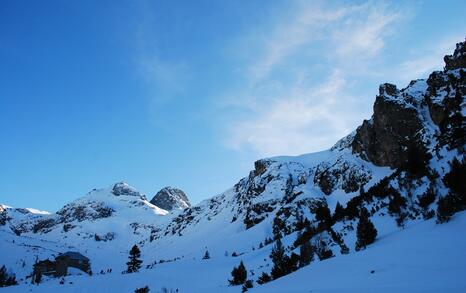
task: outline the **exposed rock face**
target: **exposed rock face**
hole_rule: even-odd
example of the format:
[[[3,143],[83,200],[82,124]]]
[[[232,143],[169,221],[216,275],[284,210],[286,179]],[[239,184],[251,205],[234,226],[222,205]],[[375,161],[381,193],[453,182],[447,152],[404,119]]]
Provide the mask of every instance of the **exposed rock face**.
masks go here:
[[[459,43],[456,44],[456,48],[453,55],[448,55],[444,57],[445,65],[445,70],[449,70],[461,68],[466,68],[466,40],[465,42]]]
[[[113,186],[112,193],[116,196],[124,195],[137,196],[142,197],[143,195],[138,191],[137,190],[126,183],[124,182],[120,182],[118,183],[117,183]]]
[[[0,207],[0,226],[2,226],[6,224],[7,220],[7,213],[5,209],[1,206]]]
[[[464,69],[466,65],[466,46],[464,42],[458,44],[453,55],[445,56],[446,67],[444,71],[433,72],[427,80],[420,80],[412,81],[406,89],[398,90],[394,84],[381,84],[374,106],[374,114],[370,120],[365,120],[357,130],[352,143],[352,149],[353,153],[359,154],[362,158],[379,166],[388,166],[394,168],[399,168],[407,165],[410,149],[416,149],[417,153],[427,150],[432,141],[438,140],[443,145],[448,144],[452,149],[465,143],[465,128],[466,122],[462,113],[463,103],[463,98],[466,92],[465,82],[466,76]]]
[[[371,178],[370,170],[366,170],[359,165],[346,161],[341,158],[334,163],[330,164],[327,162],[320,163],[316,168],[314,178],[314,183],[319,186],[326,195],[330,195],[335,189],[341,188],[347,193],[359,191],[360,187],[366,184]]]
[[[176,209],[183,209],[187,208],[191,206],[191,204],[188,198],[182,190],[175,188],[170,187],[166,187],[161,190],[154,196],[150,202],[156,206],[167,211],[170,211]]]
[[[415,108],[399,102],[404,98],[401,92],[393,84],[382,84],[379,89],[379,94],[376,98],[374,106],[374,113],[371,120],[365,120],[357,130],[352,146],[355,153],[359,153],[361,157],[380,166],[388,166],[396,168],[401,167],[407,159],[407,155],[406,151],[403,147],[413,142],[422,127],[422,123],[418,117],[418,113]]]

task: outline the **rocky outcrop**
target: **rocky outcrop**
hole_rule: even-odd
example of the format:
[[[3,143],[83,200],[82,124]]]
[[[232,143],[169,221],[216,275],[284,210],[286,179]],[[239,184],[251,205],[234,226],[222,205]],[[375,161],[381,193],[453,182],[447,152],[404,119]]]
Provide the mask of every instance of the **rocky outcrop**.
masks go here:
[[[374,112],[371,120],[365,120],[357,130],[351,145],[353,153],[358,154],[365,160],[369,161],[379,166],[388,166],[392,168],[399,168],[408,164],[411,149],[417,153],[421,153],[428,149],[431,142],[437,140],[443,145],[447,145],[451,148],[459,147],[465,143],[465,128],[466,122],[462,112],[466,90],[465,84],[466,76],[464,69],[466,65],[466,43],[458,43],[453,55],[445,56],[445,70],[432,73],[427,80],[420,80],[412,81],[406,89],[398,90],[394,84],[381,84],[374,106]]]
[[[335,189],[342,189],[347,193],[359,191],[361,187],[367,183],[371,178],[371,174],[369,170],[367,170],[359,165],[346,161],[340,157],[335,163],[321,162],[316,168],[314,178],[314,182],[326,195],[330,195]]]
[[[360,154],[362,158],[371,162],[379,166],[389,166],[395,168],[403,166],[407,160],[407,152],[405,146],[412,143],[419,143],[419,133],[422,127],[422,123],[418,116],[417,110],[409,104],[401,102],[404,100],[403,93],[398,90],[395,85],[389,84],[382,84],[379,89],[379,94],[376,98],[374,106],[374,113],[371,120],[365,120],[362,125],[358,128],[352,144],[353,152]]]
[[[151,203],[156,206],[167,211],[171,211],[177,209],[183,209],[187,208],[191,206],[191,204],[188,198],[185,193],[181,190],[176,188],[169,187],[165,187],[158,192],[152,199],[150,202]]]
[[[445,70],[451,70],[461,68],[466,68],[466,41],[464,42],[458,43],[456,44],[456,48],[453,54],[454,55],[448,55],[444,57],[445,65]]]
[[[134,188],[128,184],[124,182],[120,182],[113,185],[112,193],[116,196],[125,195],[133,196],[137,196],[142,197],[143,195],[138,191]]]

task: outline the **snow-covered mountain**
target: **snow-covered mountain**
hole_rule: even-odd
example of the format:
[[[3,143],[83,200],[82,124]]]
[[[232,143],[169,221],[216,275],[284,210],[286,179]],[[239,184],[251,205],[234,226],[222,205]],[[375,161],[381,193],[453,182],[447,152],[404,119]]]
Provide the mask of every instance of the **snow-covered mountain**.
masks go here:
[[[0,262],[16,273],[20,285],[7,288],[12,291],[18,290],[49,291],[59,286],[62,291],[81,292],[79,288],[95,288],[126,292],[145,285],[158,290],[162,287],[178,288],[184,292],[238,292],[240,288],[227,286],[231,269],[243,260],[248,270],[248,278],[256,282],[262,272],[270,273],[272,265],[269,255],[278,238],[285,245],[287,255],[299,254],[302,243],[311,242],[316,255],[311,265],[264,285],[254,284],[254,290],[266,292],[324,292],[327,287],[339,293],[343,287],[349,292],[392,292],[404,287],[411,292],[465,292],[466,281],[457,277],[466,274],[466,264],[464,224],[466,204],[465,169],[466,123],[466,42],[458,43],[454,54],[445,57],[446,69],[432,73],[427,79],[412,81],[406,88],[400,89],[391,84],[381,84],[374,106],[373,116],[327,151],[292,157],[279,157],[257,160],[251,173],[228,190],[192,207],[184,192],[170,188],[163,189],[149,202],[140,192],[125,183],[118,183],[106,189],[95,190],[51,214],[30,209],[18,209],[1,205],[0,210]],[[94,275],[67,277],[73,284],[60,285],[57,280],[46,280],[38,286],[29,285],[32,266],[37,259],[51,258],[68,250],[81,252],[90,259]],[[376,242],[360,252],[361,245],[357,246],[357,227],[365,211],[377,230]],[[135,244],[141,248],[144,269],[139,273],[122,275],[130,248]],[[367,281],[367,287],[351,283],[344,287],[306,280],[314,275],[329,278],[326,274],[333,274],[334,281],[355,279],[359,282]],[[423,284],[422,267],[438,247],[457,252],[436,255],[434,264],[425,270],[431,281]],[[410,280],[400,281],[397,275],[413,272]],[[201,259],[207,250],[211,259]],[[414,262],[411,267],[403,259]],[[370,267],[373,273],[362,272]],[[160,282],[150,280],[154,275]],[[417,252],[425,255],[412,257]],[[110,270],[112,274],[99,274]]]

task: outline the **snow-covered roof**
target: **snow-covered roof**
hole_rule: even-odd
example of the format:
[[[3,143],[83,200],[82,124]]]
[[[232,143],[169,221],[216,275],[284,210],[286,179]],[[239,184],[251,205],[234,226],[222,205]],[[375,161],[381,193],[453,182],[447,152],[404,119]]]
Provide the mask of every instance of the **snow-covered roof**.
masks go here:
[[[68,251],[60,255],[61,256],[67,256],[73,259],[83,260],[85,261],[89,261],[89,259],[85,256],[77,252]]]

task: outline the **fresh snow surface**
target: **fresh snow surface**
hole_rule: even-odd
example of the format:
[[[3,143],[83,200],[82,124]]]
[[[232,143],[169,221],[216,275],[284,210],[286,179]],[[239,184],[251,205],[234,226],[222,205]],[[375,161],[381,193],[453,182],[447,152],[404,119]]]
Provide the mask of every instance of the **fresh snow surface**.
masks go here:
[[[256,283],[249,292],[290,292],[311,292],[316,293],[339,292],[357,293],[372,292],[383,293],[404,292],[429,293],[438,292],[461,293],[466,292],[466,234],[458,231],[463,231],[466,220],[466,211],[458,214],[447,224],[439,225],[433,220],[416,222],[402,230],[381,235],[373,245],[369,246],[366,250],[336,257],[323,261],[316,261],[292,274],[261,286]],[[200,257],[155,265],[153,269],[142,269],[140,273],[122,274],[116,271],[101,275],[96,273],[91,277],[84,275],[74,275],[65,277],[65,285],[59,284],[60,279],[51,279],[39,285],[24,284],[3,288],[3,292],[133,292],[135,288],[149,286],[151,292],[162,292],[162,288],[177,289],[181,292],[241,292],[241,287],[228,287],[231,269],[243,260],[248,270],[262,263],[265,271],[270,271],[268,260],[269,246],[237,257],[214,255],[210,260],[204,260]],[[255,280],[260,274],[260,270],[256,269],[254,277],[249,270],[248,277]]]

